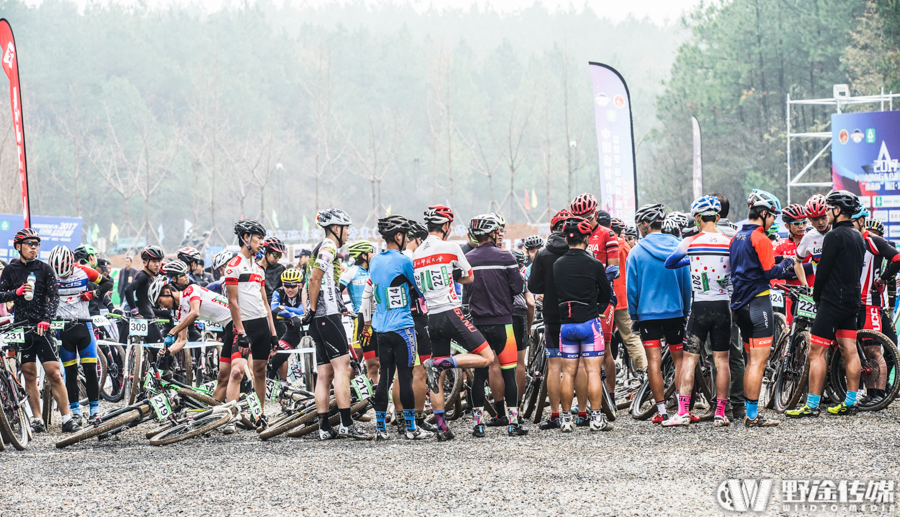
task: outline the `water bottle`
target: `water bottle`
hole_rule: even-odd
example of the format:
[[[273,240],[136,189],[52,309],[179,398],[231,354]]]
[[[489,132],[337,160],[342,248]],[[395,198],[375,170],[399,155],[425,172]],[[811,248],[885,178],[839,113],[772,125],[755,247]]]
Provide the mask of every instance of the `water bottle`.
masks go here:
[[[25,293],[24,296],[25,300],[30,301],[34,298],[34,294],[33,290],[36,282],[36,276],[31,272],[27,278],[27,282],[32,288],[32,290]]]

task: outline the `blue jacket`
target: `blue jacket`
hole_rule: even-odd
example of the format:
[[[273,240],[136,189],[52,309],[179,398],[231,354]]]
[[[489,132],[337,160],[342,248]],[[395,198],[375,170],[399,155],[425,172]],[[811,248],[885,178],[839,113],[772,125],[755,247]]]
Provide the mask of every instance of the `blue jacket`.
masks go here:
[[[633,321],[643,321],[687,317],[690,309],[691,295],[690,273],[687,268],[669,269],[665,268],[665,261],[676,249],[680,241],[672,235],[654,232],[639,241],[629,254],[626,267],[627,277],[628,312]]]

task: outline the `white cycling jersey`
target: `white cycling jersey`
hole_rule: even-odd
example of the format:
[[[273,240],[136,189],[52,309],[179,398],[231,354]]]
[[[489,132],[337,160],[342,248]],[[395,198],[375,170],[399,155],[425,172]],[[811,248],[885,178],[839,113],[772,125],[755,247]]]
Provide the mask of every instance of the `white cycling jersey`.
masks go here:
[[[225,273],[225,286],[234,285],[238,287],[238,303],[242,322],[266,317],[269,309],[263,298],[260,288],[265,284],[264,270],[252,259],[246,258],[239,252],[226,266]]]
[[[90,319],[89,308],[89,302],[81,299],[81,295],[90,290],[90,284],[97,282],[100,277],[99,273],[93,269],[76,263],[69,277],[57,279],[59,300],[56,316],[63,319]]]
[[[798,261],[803,262],[808,256],[812,256],[811,262],[813,266],[814,273],[821,257],[824,240],[824,235],[813,227],[808,227],[806,232],[800,243],[796,249],[796,257]]]
[[[191,301],[200,300],[199,314],[198,319],[223,326],[229,325],[232,320],[230,309],[225,297],[193,283],[181,292],[181,298],[178,309],[176,312],[176,320],[181,321],[190,311]]]
[[[717,232],[702,232],[680,242],[675,253],[679,257],[686,256],[689,260],[690,275],[694,301],[729,301],[731,284],[730,277],[730,253],[729,249],[731,238]]]
[[[340,314],[342,305],[335,275],[335,259],[337,255],[337,244],[330,239],[326,238],[313,250],[311,259],[309,263],[310,267],[321,270],[324,274],[322,278],[316,308],[315,317],[321,317],[331,315]],[[308,279],[312,275],[306,275]]]
[[[472,270],[459,245],[444,241],[431,234],[413,253],[416,281],[420,289],[424,294],[429,313],[435,314],[461,307],[461,299],[456,292],[452,274],[455,269],[461,269],[463,277],[472,275]]]

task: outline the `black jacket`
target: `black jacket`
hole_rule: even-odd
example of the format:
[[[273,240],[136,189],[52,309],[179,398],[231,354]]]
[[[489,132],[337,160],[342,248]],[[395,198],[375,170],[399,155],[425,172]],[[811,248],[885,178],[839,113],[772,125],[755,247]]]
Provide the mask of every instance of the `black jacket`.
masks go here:
[[[559,315],[561,323],[581,323],[595,319],[605,311],[610,302],[611,294],[611,287],[605,273],[605,268],[602,262],[594,258],[590,252],[580,249],[570,249],[553,264],[554,276],[559,302]]]
[[[854,228],[851,221],[842,221],[834,224],[831,230],[825,235],[821,257],[816,272],[813,295],[815,302],[825,301],[856,313],[861,302],[861,292],[860,279],[864,263],[865,247],[862,235]]]
[[[503,325],[512,323],[512,307],[514,297],[524,291],[524,282],[515,258],[511,253],[489,242],[481,245],[466,254],[466,259],[471,265],[474,277],[473,282],[464,286],[464,292],[468,293],[469,309],[475,325]]]
[[[544,294],[543,307],[543,318],[546,323],[556,324],[560,323],[557,290],[554,280],[553,264],[564,254],[568,251],[568,245],[561,233],[553,233],[548,238],[544,248],[539,251],[534,260],[528,282],[528,288],[533,294]]]
[[[279,263],[270,265],[265,270],[265,281],[266,301],[267,305],[271,302],[272,296],[275,290],[280,288],[282,286],[281,275],[286,268],[285,266]]]
[[[55,318],[59,302],[57,279],[50,265],[39,260],[23,263],[19,258],[11,260],[0,276],[0,303],[15,301],[14,322],[21,322],[26,321],[35,325],[43,321],[50,322]],[[24,296],[18,296],[15,291],[22,285],[26,283],[28,277],[32,272],[35,276],[34,296],[31,301],[26,300]]]
[[[123,268],[119,270],[117,278],[118,283],[117,290],[120,300],[124,302],[125,300],[125,290],[130,283],[132,282],[139,271],[133,268]]]

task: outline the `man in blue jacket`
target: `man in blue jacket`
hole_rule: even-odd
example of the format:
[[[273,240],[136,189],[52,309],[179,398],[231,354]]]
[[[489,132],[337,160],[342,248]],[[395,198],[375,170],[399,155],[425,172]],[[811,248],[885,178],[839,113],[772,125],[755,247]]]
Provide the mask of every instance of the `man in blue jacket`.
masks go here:
[[[664,385],[661,369],[661,339],[665,339],[676,368],[675,379],[679,379],[685,324],[690,309],[691,291],[689,271],[685,268],[670,270],[665,268],[665,261],[677,248],[680,239],[660,232],[666,214],[664,206],[660,204],[643,205],[635,214],[636,227],[643,237],[631,251],[627,261],[627,293],[629,314],[647,353],[649,382],[658,413],[652,421],[657,424],[667,419],[664,395]]]

